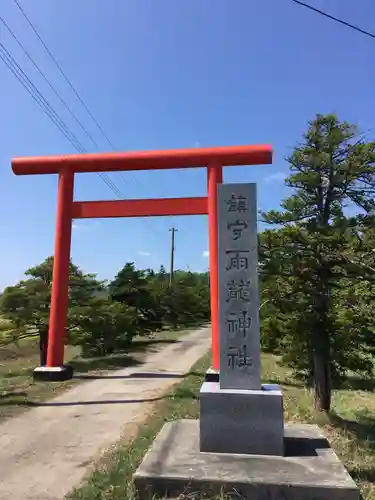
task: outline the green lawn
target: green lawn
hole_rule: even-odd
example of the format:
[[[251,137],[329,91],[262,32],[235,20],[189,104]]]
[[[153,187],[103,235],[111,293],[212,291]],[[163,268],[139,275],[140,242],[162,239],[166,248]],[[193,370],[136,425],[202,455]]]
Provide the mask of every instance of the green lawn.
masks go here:
[[[17,345],[0,346],[0,422],[30,408],[33,404],[53,397],[83,380],[77,379],[60,383],[33,383],[33,370],[39,363],[39,357],[38,342],[34,339],[28,338],[23,340]],[[188,332],[188,329],[175,331],[168,330],[154,334],[152,337],[142,337],[136,338],[126,352],[99,358],[81,358],[80,349],[72,346],[67,346],[65,352],[65,360],[74,365],[76,375],[82,374],[93,375],[108,371],[141,364],[146,354],[157,351],[169,343],[176,342],[179,337]]]
[[[335,391],[333,409],[330,417],[315,414],[312,408],[312,393],[301,384],[292,378],[290,372],[280,365],[277,357],[263,354],[263,380],[281,384],[283,388],[285,400],[285,421],[317,423],[323,428],[332,446],[340,457],[356,482],[360,485],[364,498],[371,500],[375,500],[375,395],[372,384],[366,381],[354,380],[344,389]],[[166,396],[166,398],[156,405],[154,412],[137,437],[130,443],[119,443],[116,451],[102,459],[95,470],[84,485],[69,495],[69,500],[132,500],[135,496],[131,480],[132,475],[159,431],[166,421],[184,418],[199,418],[199,405],[198,396],[204,373],[210,363],[210,354],[197,363],[190,374]]]

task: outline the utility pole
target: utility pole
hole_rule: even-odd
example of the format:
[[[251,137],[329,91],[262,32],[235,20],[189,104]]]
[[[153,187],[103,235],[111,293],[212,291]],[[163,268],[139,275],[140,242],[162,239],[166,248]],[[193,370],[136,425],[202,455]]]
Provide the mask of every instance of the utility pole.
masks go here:
[[[175,227],[172,228],[168,230],[171,231],[171,251],[170,266],[170,270],[169,283],[171,287],[173,281],[174,267],[174,262],[175,242],[175,232],[178,231]]]

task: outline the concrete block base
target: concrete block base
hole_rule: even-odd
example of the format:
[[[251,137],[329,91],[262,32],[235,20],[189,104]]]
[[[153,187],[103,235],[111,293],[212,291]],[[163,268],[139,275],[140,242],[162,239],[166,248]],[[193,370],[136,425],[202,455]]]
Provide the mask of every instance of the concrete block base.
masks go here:
[[[219,382],[219,370],[210,367],[207,371],[205,375],[205,382]]]
[[[203,382],[200,393],[200,452],[273,455],[284,456],[284,436],[283,397],[279,386],[266,386],[260,390],[249,390],[221,389],[218,382]]]
[[[63,381],[69,380],[73,378],[73,367],[70,365],[65,365],[61,367],[51,367],[43,366],[35,368],[33,374],[34,381],[54,382]]]
[[[133,477],[140,500],[151,500],[154,496],[176,498],[180,495],[189,499],[224,494],[251,500],[338,500],[360,500],[359,490],[317,426],[293,424],[285,426],[285,457],[251,455],[202,453],[199,449],[199,422],[195,420],[181,420],[165,424]]]

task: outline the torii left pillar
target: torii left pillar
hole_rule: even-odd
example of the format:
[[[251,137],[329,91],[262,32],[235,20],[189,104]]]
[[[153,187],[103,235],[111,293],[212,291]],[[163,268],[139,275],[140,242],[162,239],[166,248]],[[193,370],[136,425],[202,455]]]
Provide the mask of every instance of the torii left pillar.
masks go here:
[[[74,171],[67,169],[62,169],[59,174],[55,241],[53,270],[53,274],[48,342],[47,365],[34,369],[34,379],[59,381],[71,379],[73,371],[71,365],[64,365],[64,347],[66,335],[68,304],[68,295],[70,256],[72,223],[72,213],[74,190]]]

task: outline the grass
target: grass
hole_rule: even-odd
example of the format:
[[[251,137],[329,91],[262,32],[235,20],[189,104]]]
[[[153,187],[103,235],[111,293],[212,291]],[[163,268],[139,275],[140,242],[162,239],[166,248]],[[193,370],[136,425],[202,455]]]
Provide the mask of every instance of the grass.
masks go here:
[[[120,369],[126,367],[140,365],[146,354],[159,350],[164,346],[170,343],[177,342],[180,336],[187,333],[187,329],[174,331],[168,330],[156,333],[151,337],[142,337],[136,338],[125,353],[117,353],[106,357],[88,358],[81,358],[79,348],[67,345],[64,358],[74,366],[75,376],[74,380],[58,383],[33,383],[33,370],[39,363],[39,353],[38,342],[34,339],[24,339],[17,345],[9,345],[5,347],[0,347],[0,422],[10,417],[15,416],[28,409],[35,403],[47,400],[52,398],[76,384],[106,371]]]
[[[277,358],[269,355],[263,357],[263,369],[266,378],[282,385],[285,397],[285,417],[287,421],[294,421],[316,423],[323,429],[332,447],[338,455],[355,481],[360,487],[363,498],[370,500],[375,500],[375,385],[373,380],[364,380],[356,378],[349,379],[343,388],[335,390],[333,394],[332,409],[329,415],[317,414],[313,411],[312,400],[312,392],[297,381],[293,380],[291,373],[282,366]]]
[[[314,413],[312,393],[292,377],[290,371],[281,365],[277,357],[270,355],[262,355],[263,381],[281,384],[284,392],[285,420],[291,422],[317,423],[325,432],[332,446],[360,488],[364,499],[375,500],[375,396],[373,384],[358,379],[350,380],[345,389],[335,391],[333,397],[333,409],[329,417]],[[83,485],[68,496],[69,500],[134,500],[135,494],[131,479],[133,473],[140,463],[145,453],[166,421],[184,418],[199,418],[199,406],[198,395],[203,376],[211,361],[208,354],[198,362],[188,376],[167,395],[165,399],[156,404],[152,414],[135,439],[130,443],[119,443],[116,450],[102,459]]]

